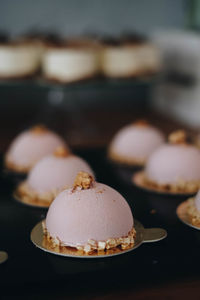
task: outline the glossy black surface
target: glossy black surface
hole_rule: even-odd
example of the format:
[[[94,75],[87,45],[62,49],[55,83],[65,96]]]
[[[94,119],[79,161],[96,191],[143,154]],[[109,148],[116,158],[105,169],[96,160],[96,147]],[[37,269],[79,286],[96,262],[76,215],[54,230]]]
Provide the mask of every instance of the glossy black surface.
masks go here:
[[[45,217],[46,211],[42,209],[27,207],[16,202],[12,197],[12,184],[1,173],[0,190],[0,250],[8,251],[9,259],[5,264],[0,266],[0,285],[5,288],[1,290],[1,295],[12,298],[13,293],[17,295],[25,291],[29,294],[37,289],[48,295],[58,294],[63,291],[67,294],[74,293],[81,289],[89,291],[102,288],[117,289],[126,285],[134,286],[160,283],[183,278],[200,277],[199,271],[200,263],[199,257],[200,239],[200,232],[183,224],[177,219],[175,211],[176,207],[183,199],[158,196],[141,191],[120,181],[107,161],[104,150],[86,150],[77,152],[88,161],[95,171],[98,181],[103,182],[117,189],[128,201],[133,211],[133,215],[146,227],[162,227],[168,231],[168,237],[164,240],[156,243],[144,244],[132,252],[112,258],[84,260],[58,257],[44,252],[36,248],[30,241],[30,231],[36,223]]]

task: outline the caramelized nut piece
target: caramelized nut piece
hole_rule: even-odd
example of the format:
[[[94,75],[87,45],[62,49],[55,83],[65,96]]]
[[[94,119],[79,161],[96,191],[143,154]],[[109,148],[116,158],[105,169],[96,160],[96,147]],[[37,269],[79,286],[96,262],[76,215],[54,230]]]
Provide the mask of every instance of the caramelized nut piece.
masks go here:
[[[133,125],[138,125],[136,126],[144,127],[149,126],[149,125],[148,121],[144,119],[139,119],[141,120],[138,120],[134,122],[133,121]]]
[[[104,250],[106,247],[106,242],[103,241],[99,241],[98,244],[98,250]]]
[[[70,155],[70,151],[64,147],[61,146],[57,148],[54,153],[54,156],[59,157],[66,157]]]
[[[79,172],[76,177],[74,183],[73,190],[77,188],[78,187],[80,187],[82,189],[89,189],[92,185],[94,181],[93,177],[89,174],[86,172]]]
[[[36,125],[37,126],[34,126],[31,128],[31,132],[35,134],[43,134],[48,131],[47,127],[44,125]]]
[[[170,134],[168,139],[170,143],[175,144],[186,144],[187,141],[186,140],[187,137],[185,131],[183,130],[178,130],[174,132],[173,132]]]

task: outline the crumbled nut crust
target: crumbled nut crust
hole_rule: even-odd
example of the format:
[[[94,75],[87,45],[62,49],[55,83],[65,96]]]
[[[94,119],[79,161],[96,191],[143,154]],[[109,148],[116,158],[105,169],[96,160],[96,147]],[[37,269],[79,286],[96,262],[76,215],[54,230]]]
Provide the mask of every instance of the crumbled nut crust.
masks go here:
[[[169,142],[169,143],[174,144],[187,144],[187,136],[184,130],[178,130],[176,131],[171,133],[168,138]]]
[[[178,180],[175,184],[159,184],[151,180],[145,176],[145,173],[143,176],[143,184],[148,188],[156,190],[165,192],[178,193],[196,193],[200,187],[200,181],[194,181],[186,182],[182,180]]]
[[[91,254],[95,252],[104,251],[118,247],[119,247],[123,250],[129,249],[129,248],[133,247],[134,243],[134,240],[136,236],[136,232],[134,228],[133,227],[126,237],[115,238],[111,238],[106,241],[102,241],[88,240],[88,243],[85,245],[77,245],[76,247],[72,247],[70,248],[75,248],[80,251],[80,250],[85,253],[87,254]],[[69,247],[71,246],[66,245],[59,240],[59,238],[55,238],[51,237],[46,228],[45,221],[42,222],[43,232],[45,236],[45,237],[50,244],[52,248],[61,247]]]
[[[87,189],[91,188],[94,182],[94,178],[89,174],[86,172],[79,172],[76,177],[74,183],[73,187],[73,191],[77,189],[75,188]]]
[[[131,167],[136,166],[144,166],[146,162],[146,160],[144,159],[129,158],[120,156],[121,155],[116,154],[112,148],[111,146],[108,151],[108,158],[112,161],[119,164]]]
[[[21,202],[32,205],[40,206],[44,207],[48,207],[55,198],[61,191],[61,190],[52,190],[51,192],[47,193],[40,194],[34,191],[30,188],[25,180],[21,183],[18,186],[15,193],[17,197],[18,198],[19,198]],[[63,190],[68,187],[64,187],[62,190]]]
[[[187,200],[188,204],[187,209],[187,213],[190,221],[192,225],[197,226],[195,227],[200,227],[200,211],[198,211],[195,205],[195,198],[191,198]]]
[[[8,171],[16,172],[17,173],[28,173],[33,166],[35,164],[28,166],[20,166],[11,161],[10,160],[7,154],[5,157],[4,163],[5,167]]]

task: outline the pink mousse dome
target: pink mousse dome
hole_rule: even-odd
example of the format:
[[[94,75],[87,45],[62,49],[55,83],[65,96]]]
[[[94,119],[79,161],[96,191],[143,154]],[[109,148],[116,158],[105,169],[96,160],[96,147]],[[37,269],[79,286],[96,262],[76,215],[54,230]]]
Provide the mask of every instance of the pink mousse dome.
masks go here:
[[[54,155],[50,155],[45,157],[36,164],[31,170],[28,176],[27,181],[28,186],[36,192],[41,194],[50,192],[53,190],[59,190],[65,187],[69,187],[73,186],[73,183],[78,172],[83,171],[89,173],[93,175],[93,172],[90,167],[86,161],[79,157],[74,155],[70,155],[66,157],[58,157]]]
[[[39,160],[45,156],[54,152],[57,147],[61,146],[65,146],[66,149],[67,146],[63,139],[53,132],[49,130],[39,134],[34,133],[32,130],[27,130],[18,135],[11,144],[9,148],[6,156],[8,161],[13,163],[18,166],[26,168],[30,168]]]
[[[196,207],[199,212],[200,210],[200,190],[199,190],[195,198],[194,202]]]
[[[152,126],[148,125],[141,125],[137,124],[132,124],[125,127],[120,130],[115,136],[111,143],[111,149],[115,154],[128,159],[133,159],[146,160],[153,151],[161,145],[164,141],[164,137],[162,133],[157,129]]]
[[[117,238],[127,236],[133,227],[133,217],[129,206],[125,199],[114,189],[104,184],[98,183],[94,183],[93,187],[89,189],[72,191],[72,189],[65,190],[57,196],[50,206],[46,218],[46,226],[47,230],[52,237],[60,239],[65,245],[72,246],[83,245],[87,244],[88,240],[92,239],[96,241],[105,241],[111,238]]]
[[[191,145],[177,144],[165,144],[155,151],[150,157],[147,163],[145,170],[146,177],[155,182],[161,184],[173,184],[179,180],[182,180],[186,182],[195,181],[200,180],[200,151],[195,147]]]

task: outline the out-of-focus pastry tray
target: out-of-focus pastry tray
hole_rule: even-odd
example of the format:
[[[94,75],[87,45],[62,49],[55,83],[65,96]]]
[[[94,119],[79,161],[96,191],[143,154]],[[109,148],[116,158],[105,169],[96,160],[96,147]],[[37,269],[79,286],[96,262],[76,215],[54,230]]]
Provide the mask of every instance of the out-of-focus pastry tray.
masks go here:
[[[12,87],[23,86],[37,86],[45,88],[60,88],[69,90],[74,88],[81,89],[89,89],[94,88],[96,89],[101,88],[99,89],[122,87],[127,87],[139,85],[148,85],[159,81],[163,78],[163,74],[156,74],[154,75],[145,75],[136,77],[124,78],[108,78],[98,77],[87,80],[82,80],[69,83],[61,83],[54,81],[49,81],[44,78],[40,76],[34,78],[24,79],[20,79],[0,80],[0,86]]]
[[[76,152],[86,159],[95,170],[98,181],[108,184],[122,193],[129,203],[133,211],[133,215],[146,227],[160,227],[168,230],[168,237],[160,242],[143,245],[134,251],[116,257],[85,260],[60,257],[43,252],[34,246],[30,240],[30,233],[33,227],[41,220],[45,218],[46,210],[22,206],[12,198],[13,187],[11,182],[1,174],[0,187],[0,249],[8,252],[8,261],[0,266],[0,283],[4,288],[1,293],[10,293],[26,289],[29,293],[36,288],[40,290],[45,289],[47,293],[64,290],[69,293],[83,284],[85,289],[91,290],[98,286],[108,286],[112,288],[123,286],[142,286],[167,282],[176,279],[200,277],[199,269],[200,265],[199,255],[200,239],[200,232],[181,223],[176,216],[176,207],[184,198],[179,199],[150,194],[122,182],[116,175],[111,165],[107,163],[105,149],[89,149]],[[14,291],[11,287],[15,287]]]

